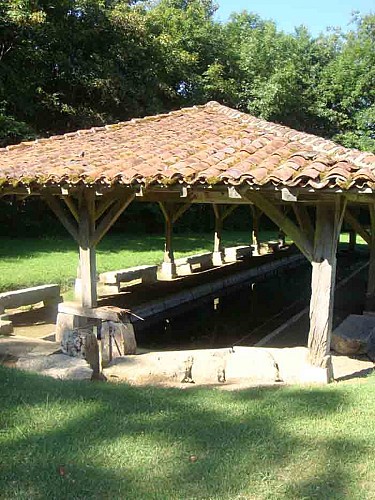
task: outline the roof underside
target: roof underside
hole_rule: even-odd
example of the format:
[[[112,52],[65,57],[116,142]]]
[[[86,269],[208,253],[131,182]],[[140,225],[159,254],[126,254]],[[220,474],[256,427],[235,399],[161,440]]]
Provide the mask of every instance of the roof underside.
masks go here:
[[[253,186],[297,187],[318,189],[329,188],[375,188],[375,155],[343,147],[333,142],[244,114],[223,106],[214,101],[202,106],[187,108],[166,114],[70,133],[8,147],[0,150],[0,190],[10,186],[28,186],[32,187],[73,185],[77,184],[96,185],[170,185],[175,183],[208,185],[221,184],[238,185],[246,183]]]

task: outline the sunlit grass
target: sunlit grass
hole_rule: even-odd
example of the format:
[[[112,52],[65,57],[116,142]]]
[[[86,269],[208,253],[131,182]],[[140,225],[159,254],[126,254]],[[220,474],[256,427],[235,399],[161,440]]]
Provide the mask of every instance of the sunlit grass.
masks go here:
[[[40,239],[22,238],[12,239],[1,237],[0,242],[0,292],[24,287],[50,283],[60,283],[64,291],[68,290],[73,284],[75,278],[78,261],[78,250],[73,240],[68,237],[64,238],[50,238]],[[145,264],[158,264],[162,262],[163,256],[164,239],[163,235],[121,234],[108,234],[97,248],[97,264],[98,272],[102,272]],[[213,243],[213,237],[212,233],[200,234],[176,235],[174,239],[175,253],[176,258],[191,254],[212,251]],[[224,231],[224,242],[226,246],[249,244],[250,234],[245,232]],[[265,231],[261,233],[261,242],[277,238],[277,232]],[[348,233],[343,233],[340,238],[341,243],[348,243]],[[367,245],[361,238],[357,235],[357,245]]]
[[[70,237],[62,238],[53,238],[37,239],[23,238],[11,239],[2,237],[0,241],[0,292],[8,290],[50,283],[60,283],[65,291],[73,285],[76,274],[78,259],[78,248]],[[159,235],[108,234],[97,248],[97,266],[98,272],[102,272],[145,264],[160,264],[163,258],[164,237]],[[174,239],[175,253],[176,258],[188,255],[212,250],[213,242],[213,234],[191,234],[189,235],[176,235]],[[249,243],[250,234],[246,233],[227,231],[225,235],[225,242],[227,246]],[[270,239],[273,233],[263,233],[263,239]]]
[[[324,388],[271,388],[231,392],[193,388],[188,390],[131,387],[123,385],[57,381],[0,367],[0,397],[1,401],[0,428],[0,498],[45,498],[208,499],[371,499],[375,497],[375,484],[373,477],[375,458],[373,451],[375,402],[374,398],[375,380],[373,376],[358,384],[337,384]]]

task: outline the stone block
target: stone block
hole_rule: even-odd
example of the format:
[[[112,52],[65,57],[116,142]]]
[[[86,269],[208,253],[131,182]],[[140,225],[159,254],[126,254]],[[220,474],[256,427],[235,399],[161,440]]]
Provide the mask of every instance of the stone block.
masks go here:
[[[9,320],[0,318],[0,334],[5,335],[9,335],[13,333],[13,323]]]
[[[339,354],[350,356],[355,355],[367,354],[371,359],[375,359],[375,316],[367,315],[350,315],[333,331],[331,345],[332,349]]]
[[[165,279],[173,279],[175,276],[176,278],[176,265],[175,263],[171,263],[163,262],[161,266],[161,272],[160,270],[161,276]]]
[[[2,314],[5,309],[15,309],[19,307],[34,304],[42,301],[48,304],[52,302],[56,304],[60,301],[60,286],[56,284],[52,284],[50,285],[43,285],[24,289],[0,293],[0,314]]]

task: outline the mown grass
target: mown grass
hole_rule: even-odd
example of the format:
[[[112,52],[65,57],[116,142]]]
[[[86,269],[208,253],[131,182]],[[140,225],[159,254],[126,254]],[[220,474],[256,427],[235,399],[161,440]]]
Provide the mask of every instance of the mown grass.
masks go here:
[[[15,289],[47,283],[60,283],[65,291],[74,283],[78,261],[78,252],[77,247],[73,240],[68,237],[64,238],[29,239],[25,238],[11,239],[3,237],[0,240],[0,292]],[[164,239],[163,235],[125,234],[108,234],[99,245],[97,251],[97,264],[98,272],[102,272],[145,264],[160,264],[163,258]],[[177,234],[174,238],[175,254],[177,258],[186,255],[212,250],[213,242],[213,234],[191,234],[182,236]],[[225,239],[227,246],[249,243],[250,234],[243,232],[226,232]],[[263,239],[270,239],[275,234],[271,233],[263,233]]]
[[[131,387],[121,384],[58,381],[0,366],[0,396],[1,402],[0,425],[0,497],[6,499],[72,498],[77,499],[119,498],[134,499],[370,499],[375,498],[375,485],[373,474],[375,463],[374,445],[375,377],[371,376],[361,383],[337,384],[324,388],[260,388],[234,392],[193,388],[187,390]]]
[[[69,237],[37,239],[23,238],[12,239],[0,236],[0,292],[48,283],[59,283],[65,291],[72,286],[75,278],[78,261],[78,253],[76,245]],[[161,263],[163,257],[164,237],[159,235],[108,234],[97,248],[97,264],[98,272],[102,272],[145,264],[156,264]],[[213,234],[203,234],[175,235],[174,240],[176,257],[212,250],[213,240]],[[231,246],[249,243],[250,234],[244,232],[224,231],[224,242],[226,246]],[[266,231],[261,234],[261,240],[265,241],[276,238],[276,232]],[[341,242],[348,242],[348,234],[341,234]],[[358,237],[357,243],[365,243]]]

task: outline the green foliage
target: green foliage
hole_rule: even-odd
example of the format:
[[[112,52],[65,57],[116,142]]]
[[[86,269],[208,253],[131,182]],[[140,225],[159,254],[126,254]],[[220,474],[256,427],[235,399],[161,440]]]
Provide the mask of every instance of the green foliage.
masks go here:
[[[212,17],[217,7],[212,0],[160,0],[156,2],[117,0],[3,0],[0,6],[0,146],[39,135],[47,135],[161,112],[214,99],[238,109],[303,130],[334,138],[345,145],[375,150],[375,103],[375,15],[356,18],[353,30],[345,35],[340,32],[328,32],[315,38],[302,26],[290,35],[278,30],[275,23],[246,12],[233,15],[228,23],[222,25]]]
[[[342,49],[326,68],[319,83],[319,111],[322,116],[326,116],[335,135],[335,139],[347,146],[375,151],[375,15],[370,15],[356,19],[356,29],[348,33],[344,38]]]

